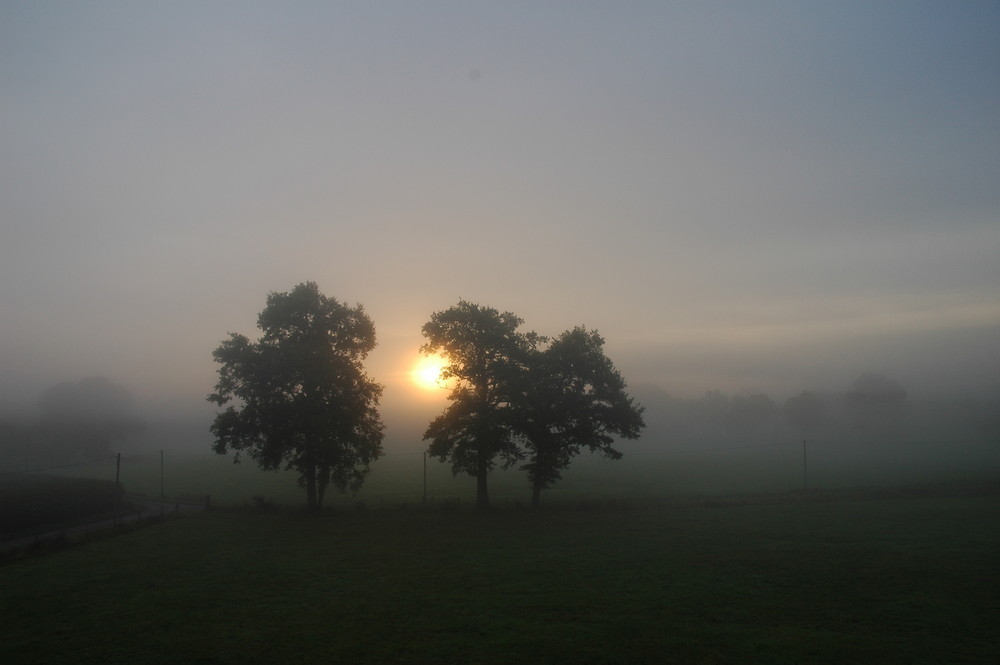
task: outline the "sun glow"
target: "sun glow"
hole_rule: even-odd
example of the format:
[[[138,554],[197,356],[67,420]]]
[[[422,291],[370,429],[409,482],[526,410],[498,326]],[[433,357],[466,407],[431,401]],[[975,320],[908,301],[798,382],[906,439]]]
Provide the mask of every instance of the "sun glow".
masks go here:
[[[445,384],[441,377],[441,373],[445,363],[444,359],[438,356],[432,355],[433,356],[422,357],[415,363],[410,373],[411,381],[418,387],[425,390],[438,390],[444,388]]]

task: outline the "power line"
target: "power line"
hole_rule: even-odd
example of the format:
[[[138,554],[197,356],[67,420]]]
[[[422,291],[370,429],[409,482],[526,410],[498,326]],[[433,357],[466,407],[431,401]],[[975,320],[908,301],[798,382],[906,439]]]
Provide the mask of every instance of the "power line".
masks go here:
[[[25,473],[38,473],[69,468],[73,468],[110,460],[116,458],[115,454],[110,456],[103,457],[79,462],[47,467],[31,469],[25,469]]]

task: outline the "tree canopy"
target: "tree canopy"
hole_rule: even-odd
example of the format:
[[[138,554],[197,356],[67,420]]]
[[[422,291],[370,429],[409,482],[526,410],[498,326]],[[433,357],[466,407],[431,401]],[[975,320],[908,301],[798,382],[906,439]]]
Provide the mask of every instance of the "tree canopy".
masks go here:
[[[562,471],[583,447],[612,459],[619,459],[623,454],[614,447],[615,437],[636,439],[645,425],[642,416],[643,409],[628,396],[624,379],[603,351],[604,339],[596,332],[577,327],[563,333],[544,350],[533,350],[519,377],[518,386],[514,400],[514,427],[526,449],[529,460],[522,468],[526,470],[532,487],[532,505],[538,508],[541,491],[560,479]]]
[[[824,426],[826,419],[826,412],[824,404],[818,396],[810,391],[804,391],[799,394],[791,397],[785,403],[783,411],[786,421],[802,435],[813,435]]]
[[[849,413],[855,427],[866,433],[884,435],[893,431],[901,426],[907,405],[908,392],[895,380],[877,372],[865,372],[852,383],[852,389],[846,392],[845,399]]]
[[[377,408],[383,387],[368,377],[362,363],[376,344],[374,324],[360,305],[350,307],[322,294],[314,282],[306,282],[285,293],[270,293],[257,321],[263,336],[256,342],[234,332],[212,354],[220,365],[218,383],[208,400],[221,406],[236,401],[218,414],[210,430],[215,436],[214,451],[222,455],[232,450],[237,460],[244,451],[263,469],[292,468],[300,473],[299,483],[307,489],[307,508],[319,510],[327,487],[331,483],[341,491],[360,489],[371,463],[381,455],[384,427]]]
[[[624,380],[603,351],[604,340],[595,332],[578,327],[551,341],[532,332],[519,332],[523,320],[513,314],[462,301],[449,309],[434,313],[422,331],[428,341],[420,349],[427,354],[438,353],[447,360],[441,377],[454,380],[446,411],[431,422],[425,433],[431,455],[452,463],[453,473],[465,472],[477,478],[477,508],[488,508],[487,476],[498,461],[506,468],[528,457],[526,465],[533,492],[533,505],[538,505],[540,492],[560,478],[560,472],[583,447],[616,460],[622,454],[612,446],[616,437],[637,438],[644,425],[640,407],[626,394]]]
[[[429,424],[423,439],[430,439],[429,453],[443,461],[451,460],[453,473],[465,472],[477,478],[477,507],[483,509],[489,506],[487,478],[499,458],[505,467],[515,463],[522,457],[514,439],[510,409],[511,392],[514,378],[521,369],[537,339],[537,335],[517,331],[523,321],[515,315],[462,300],[449,309],[433,313],[421,330],[427,341],[420,350],[427,354],[440,354],[446,359],[441,378],[455,381],[448,398],[451,403],[444,412]]]
[[[38,444],[33,454],[33,462],[37,464],[73,462],[109,454],[113,444],[119,444],[144,429],[133,398],[128,390],[104,377],[86,377],[77,382],[66,382],[55,385],[42,392],[38,400],[39,419],[36,429]]]

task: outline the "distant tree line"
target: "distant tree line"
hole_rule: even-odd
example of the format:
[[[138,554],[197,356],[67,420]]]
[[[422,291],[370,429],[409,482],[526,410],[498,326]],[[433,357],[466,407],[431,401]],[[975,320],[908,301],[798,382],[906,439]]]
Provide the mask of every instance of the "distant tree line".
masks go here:
[[[516,466],[527,473],[534,507],[578,454],[585,450],[610,459],[619,459],[618,441],[638,438],[647,425],[644,410],[628,392],[624,378],[604,352],[604,338],[581,325],[552,338],[519,329],[524,321],[514,314],[462,300],[452,307],[432,314],[421,330],[426,340],[420,351],[445,358],[441,379],[448,384],[448,407],[425,428],[429,454],[476,479],[478,508],[489,507],[488,476],[493,469]],[[376,344],[375,327],[361,305],[349,306],[322,294],[315,283],[306,282],[285,293],[270,293],[258,318],[259,340],[232,333],[212,354],[218,365],[218,381],[208,400],[222,407],[211,426],[216,453],[245,454],[263,468],[297,471],[309,511],[320,509],[328,486],[357,492],[383,450],[384,427],[378,408],[383,387],[366,375],[363,363]],[[691,446],[824,438],[858,441],[927,440],[1000,441],[1000,406],[970,398],[915,398],[893,378],[869,371],[839,392],[802,391],[779,403],[761,391],[728,396],[713,390],[696,399],[675,398],[654,387],[644,391],[642,400],[653,407],[649,430],[658,445]],[[35,420],[0,419],[0,469],[37,469],[87,461],[109,455],[113,447],[143,430],[129,391],[101,376],[51,387],[40,395]]]
[[[895,379],[876,372],[866,372],[841,391],[804,390],[780,402],[761,392],[747,392],[730,396],[714,389],[697,398],[676,398],[659,389],[649,388],[641,395],[651,409],[650,430],[652,435],[673,445],[706,446],[802,439],[832,439],[857,442],[928,441],[1000,441],[1000,405],[969,396],[914,396]]]
[[[34,470],[85,462],[110,455],[113,447],[140,433],[145,426],[137,414],[134,401],[128,390],[104,377],[89,377],[76,382],[66,382],[55,385],[42,392],[37,401],[37,415],[31,418],[8,418],[0,421],[0,458],[3,468],[9,470]]]

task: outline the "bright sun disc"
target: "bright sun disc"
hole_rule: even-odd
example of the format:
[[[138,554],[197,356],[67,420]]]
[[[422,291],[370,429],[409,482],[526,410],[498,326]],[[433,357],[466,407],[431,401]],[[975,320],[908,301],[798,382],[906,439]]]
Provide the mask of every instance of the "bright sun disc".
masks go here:
[[[440,380],[441,371],[445,363],[440,357],[434,356],[420,358],[411,371],[411,379],[415,385],[423,389],[430,390],[442,388],[444,384]]]

